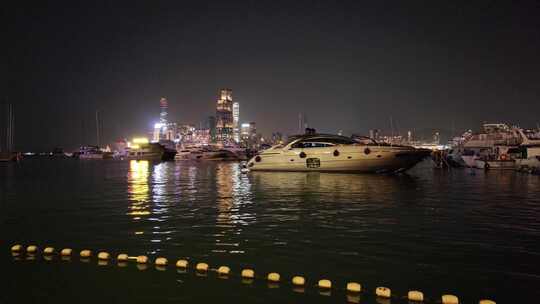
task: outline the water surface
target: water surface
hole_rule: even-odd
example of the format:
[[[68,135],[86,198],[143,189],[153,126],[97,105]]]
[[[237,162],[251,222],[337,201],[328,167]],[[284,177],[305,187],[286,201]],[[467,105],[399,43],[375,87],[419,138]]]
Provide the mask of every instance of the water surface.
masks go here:
[[[516,173],[461,170],[433,170],[427,161],[404,175],[395,176],[351,174],[254,172],[242,175],[238,162],[179,162],[44,160],[34,159],[15,164],[0,164],[2,253],[1,258],[7,285],[0,298],[5,303],[70,302],[187,302],[208,303],[222,301],[243,303],[294,302],[347,303],[343,288],[347,281],[358,281],[370,292],[377,286],[387,286],[400,297],[411,289],[422,290],[429,299],[437,301],[442,293],[454,293],[466,302],[475,303],[481,298],[491,298],[500,303],[513,303],[539,296],[540,224],[540,177]],[[110,251],[114,254],[124,252],[134,255],[164,256],[170,259],[187,258],[193,263],[204,261],[213,266],[228,265],[236,275],[243,268],[253,268],[260,277],[271,271],[279,272],[287,282],[292,275],[304,275],[310,285],[303,291],[293,291],[289,283],[269,287],[262,279],[244,285],[237,276],[219,280],[212,272],[203,278],[190,271],[178,274],[173,266],[164,271],[157,271],[152,267],[142,272],[132,264],[120,268],[115,263],[98,267],[95,260],[85,264],[76,257],[69,262],[59,260],[45,261],[39,255],[36,260],[14,259],[8,252],[12,243],[34,244]],[[338,289],[323,295],[311,285],[321,278],[330,278]],[[349,298],[353,302],[376,303],[376,299],[367,293],[359,299]],[[393,298],[391,303],[401,303],[400,298]]]

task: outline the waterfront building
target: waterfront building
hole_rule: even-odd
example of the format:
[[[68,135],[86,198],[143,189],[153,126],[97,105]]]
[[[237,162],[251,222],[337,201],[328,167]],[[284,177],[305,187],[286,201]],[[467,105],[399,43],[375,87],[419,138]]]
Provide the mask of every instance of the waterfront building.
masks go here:
[[[233,133],[234,125],[233,116],[233,112],[232,89],[220,89],[220,96],[217,101],[216,110],[216,140],[218,144],[226,145],[231,143],[233,140]]]
[[[242,123],[241,126],[240,138],[242,146],[248,148],[254,148],[258,146],[261,137],[257,135],[256,124],[255,122],[251,122],[249,123]]]
[[[233,137],[235,142],[238,143],[239,143],[240,139],[239,120],[239,104],[238,102],[234,102],[233,105]]]

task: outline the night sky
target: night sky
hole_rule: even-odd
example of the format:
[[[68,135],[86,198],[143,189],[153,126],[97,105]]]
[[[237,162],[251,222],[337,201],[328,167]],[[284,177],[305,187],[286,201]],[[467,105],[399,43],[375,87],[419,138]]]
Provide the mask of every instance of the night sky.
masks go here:
[[[409,129],[419,132],[434,129],[463,131],[470,128],[478,129],[482,122],[510,122],[533,128],[540,120],[540,38],[540,6],[534,2],[502,1],[466,1],[460,4],[454,1],[350,1],[260,1],[244,2],[222,1],[130,1],[123,4],[118,1],[11,1],[2,11],[1,99],[14,104],[16,113],[15,145],[18,150],[49,150],[56,146],[72,149],[84,143],[95,143],[95,110],[101,110],[105,142],[145,134],[159,118],[159,97],[166,96],[169,101],[170,120],[198,124],[214,113],[219,87],[232,87],[234,100],[240,102],[240,121],[254,121],[265,136],[277,131],[296,134],[298,112],[304,112],[310,125],[319,131],[367,134],[370,128],[389,130],[392,116],[396,132],[404,134]]]

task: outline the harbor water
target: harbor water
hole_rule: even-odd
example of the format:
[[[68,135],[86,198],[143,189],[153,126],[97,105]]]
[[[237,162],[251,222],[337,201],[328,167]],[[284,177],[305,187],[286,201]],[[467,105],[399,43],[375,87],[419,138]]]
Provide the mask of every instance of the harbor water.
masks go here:
[[[29,159],[21,162],[0,164],[1,262],[3,281],[0,303],[95,303],[99,301],[114,303],[217,303],[348,303],[344,286],[350,281],[359,282],[366,293],[349,301],[361,303],[403,303],[408,290],[421,290],[430,303],[440,301],[441,294],[456,294],[462,303],[474,303],[486,298],[501,303],[534,303],[539,298],[540,270],[540,177],[521,173],[472,171],[468,169],[434,170],[427,160],[403,175],[254,172],[243,174],[239,162],[211,162],[83,161],[71,159]],[[80,249],[105,250],[112,254],[147,255],[152,259],[159,256],[167,257],[171,264],[162,272],[151,266],[142,270],[132,263],[120,268],[113,259],[106,265],[98,266],[96,260],[80,261],[78,253]],[[34,260],[25,256],[13,257],[8,248],[16,244],[74,248],[75,253],[69,262],[56,257],[48,262],[39,253]],[[205,262],[213,268],[223,265],[231,267],[231,277],[223,279],[210,272],[204,275],[194,273],[192,267],[185,272],[178,272],[173,263],[180,258],[186,258],[190,263]],[[387,286],[397,296],[386,302],[372,296],[376,286]],[[301,274],[308,281],[304,290],[293,290],[289,278]],[[264,278],[268,272],[280,272],[282,281],[278,286],[268,286]],[[244,268],[254,269],[257,277],[253,282],[242,282],[238,274]],[[321,292],[314,286],[319,279],[330,279],[335,287],[329,292]]]

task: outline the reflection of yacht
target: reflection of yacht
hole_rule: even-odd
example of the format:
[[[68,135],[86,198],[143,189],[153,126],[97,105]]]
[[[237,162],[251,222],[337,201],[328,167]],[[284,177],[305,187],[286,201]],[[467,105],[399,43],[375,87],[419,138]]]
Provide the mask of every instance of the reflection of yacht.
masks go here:
[[[101,150],[98,146],[81,146],[78,155],[79,159],[111,159],[114,155],[110,152],[105,152]]]
[[[146,143],[142,142],[131,146],[125,157],[126,159],[145,160],[173,160],[177,151],[169,149],[162,145],[158,143]]]
[[[248,162],[248,169],[255,171],[294,171],[349,172],[402,172],[412,167],[429,155],[431,151],[424,149],[418,149],[406,146],[397,146],[386,144],[380,144],[368,137],[355,140],[344,136],[321,134],[311,134],[292,137],[284,146],[278,145],[263,151]]]

